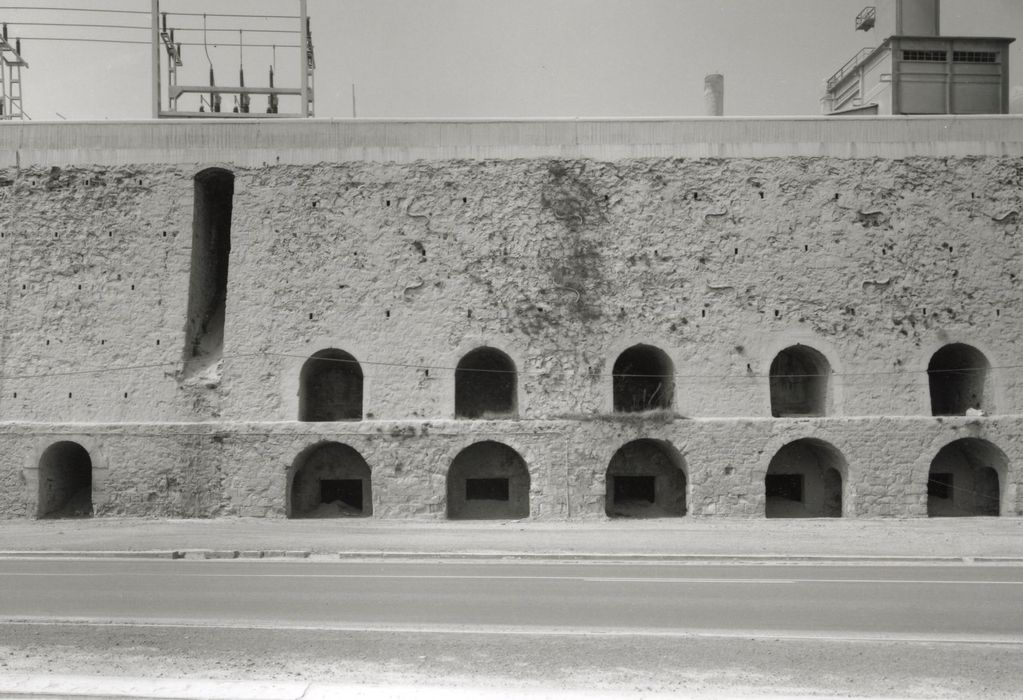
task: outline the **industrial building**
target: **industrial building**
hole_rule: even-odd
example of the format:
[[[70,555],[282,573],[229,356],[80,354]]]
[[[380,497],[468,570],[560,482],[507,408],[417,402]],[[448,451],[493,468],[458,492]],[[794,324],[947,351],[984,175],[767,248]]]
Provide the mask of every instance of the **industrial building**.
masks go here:
[[[940,0],[888,0],[884,5],[866,7],[856,18],[856,30],[879,32],[883,38],[878,45],[862,49],[828,79],[821,109],[826,114],[922,115],[927,114],[1004,114],[1009,112],[1009,48],[1014,38],[982,36],[945,36],[940,33]]]

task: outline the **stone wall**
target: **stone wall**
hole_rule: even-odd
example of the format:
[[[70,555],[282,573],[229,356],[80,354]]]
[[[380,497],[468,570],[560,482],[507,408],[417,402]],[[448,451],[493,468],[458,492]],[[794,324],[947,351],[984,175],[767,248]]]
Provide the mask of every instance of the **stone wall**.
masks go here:
[[[335,424],[253,423],[209,426],[133,424],[55,427],[38,424],[2,427],[5,451],[0,462],[0,508],[7,517],[35,516],[39,460],[45,448],[57,441],[75,441],[87,449],[93,461],[93,504],[96,515],[208,517],[231,515],[284,517],[288,511],[289,482],[303,453],[313,446],[335,442],[352,447],[365,459],[372,473],[372,516],[391,518],[445,518],[448,468],[461,451],[479,442],[496,441],[519,453],[530,472],[529,512],[532,518],[605,518],[605,476],[616,451],[636,440],[656,440],[678,456],[687,478],[687,514],[694,516],[764,517],[765,511],[764,479],[772,459],[786,444],[811,438],[832,446],[848,463],[843,475],[843,512],[845,516],[918,517],[927,516],[927,481],[931,463],[943,448],[967,437],[978,440],[1010,466],[999,474],[1001,515],[1023,515],[1023,486],[1017,466],[1023,458],[1023,444],[1018,417],[963,418],[710,419],[663,421],[612,419],[526,422],[452,421],[409,422],[367,421],[342,429]]]
[[[34,155],[0,172],[0,260],[5,282],[0,386],[0,514],[35,515],[41,453],[54,441],[76,441],[93,461],[92,504],[96,514],[211,516],[228,514],[284,516],[299,454],[322,441],[355,448],[371,468],[373,517],[445,517],[447,469],[460,451],[479,441],[501,442],[518,452],[530,470],[529,513],[535,518],[604,517],[606,469],[617,451],[634,440],[660,440],[684,469],[688,514],[763,516],[766,467],[786,443],[810,438],[826,442],[844,457],[842,512],[846,515],[926,516],[928,468],[941,447],[962,437],[986,440],[1003,459],[1000,513],[1017,514],[1023,388],[1018,380],[1023,159],[1011,143],[948,139],[948,155],[895,145],[890,156],[836,157],[841,145],[824,140],[817,156],[779,151],[777,157],[691,158],[670,155],[598,160],[553,143],[531,157],[422,159],[391,163],[372,156],[319,165],[270,159],[256,166],[252,150],[241,145],[235,158],[185,163],[138,146],[91,161],[70,147],[41,148],[46,126],[20,132]],[[233,175],[228,283],[220,361],[186,372],[194,243],[197,175],[215,167]],[[357,361],[363,377],[361,421],[299,423],[302,367],[313,354],[338,349]],[[455,369],[466,354],[481,347],[497,348],[517,367],[513,418],[455,421]],[[988,363],[981,416],[932,418],[927,367],[936,351],[957,342],[975,348]],[[829,366],[824,417],[771,419],[770,370],[777,353],[796,344],[816,349]],[[638,344],[658,349],[672,367],[670,401],[645,414],[614,413],[612,373],[619,354]],[[806,139],[832,128],[827,120],[806,121]],[[891,121],[892,133],[933,122]],[[985,122],[945,121],[966,130]]]

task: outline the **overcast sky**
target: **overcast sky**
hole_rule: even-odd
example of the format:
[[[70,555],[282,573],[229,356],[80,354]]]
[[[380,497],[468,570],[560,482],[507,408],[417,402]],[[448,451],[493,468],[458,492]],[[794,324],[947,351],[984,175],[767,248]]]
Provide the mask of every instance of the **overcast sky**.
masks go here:
[[[308,0],[316,57],[316,117],[351,118],[354,83],[358,118],[469,118],[686,116],[703,114],[703,77],[710,72],[725,74],[727,115],[817,115],[824,80],[862,47],[876,45],[888,34],[880,28],[869,33],[854,31],[853,19],[863,6],[892,0]],[[9,23],[11,36],[20,36],[30,68],[23,73],[25,110],[36,120],[141,119],[150,118],[150,53],[147,45],[36,41],[26,37],[81,37],[149,41],[145,30],[28,26],[27,21],[147,26],[148,15],[84,13],[1,9],[11,7],[149,10],[149,0],[0,0],[0,19]],[[952,35],[1023,36],[1023,0],[943,0],[942,33]],[[297,15],[299,0],[161,0],[162,11]],[[238,42],[238,33],[209,32],[206,41],[219,84],[235,84],[239,62],[238,48],[216,47],[217,42]],[[186,45],[179,83],[207,83],[209,66],[204,47]],[[243,53],[248,85],[265,85],[273,50],[249,46]],[[295,29],[297,20],[207,18],[207,28]],[[1012,45],[1013,112],[1023,112],[1023,44]],[[278,84],[297,85],[297,50],[277,48]],[[295,35],[248,32],[244,43],[295,44]],[[170,17],[173,26],[201,29],[203,18]],[[202,32],[178,32],[176,39],[202,42]],[[265,98],[253,97],[253,112],[265,111]]]

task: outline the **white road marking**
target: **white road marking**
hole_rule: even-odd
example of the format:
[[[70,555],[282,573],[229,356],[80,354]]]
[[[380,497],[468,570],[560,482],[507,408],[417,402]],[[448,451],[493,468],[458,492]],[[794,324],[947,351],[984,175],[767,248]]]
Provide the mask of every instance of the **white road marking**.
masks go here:
[[[557,576],[524,576],[436,574],[333,574],[291,573],[242,573],[168,572],[158,573],[120,571],[116,572],[0,572],[0,577],[46,578],[55,577],[96,578],[109,577],[121,580],[129,578],[243,578],[334,579],[399,580],[438,580],[563,581],[597,583],[719,584],[804,584],[825,583],[830,584],[955,585],[996,585],[1023,586],[1023,581],[999,581],[972,579],[954,580],[904,579],[773,578],[633,577]]]
[[[200,619],[176,619],[98,618],[80,617],[58,618],[24,616],[20,617],[0,617],[0,625],[49,627],[62,626],[179,629],[316,631],[355,633],[393,633],[406,634],[552,636],[563,637],[653,637],[683,639],[730,639],[875,643],[879,642],[921,644],[1000,645],[1023,646],[1023,636],[975,634],[971,635],[854,633],[833,631],[812,632],[781,630],[745,630],[628,628],[460,625],[452,624],[425,624],[419,625],[376,623],[307,624],[273,623],[256,623],[244,621],[208,621]]]

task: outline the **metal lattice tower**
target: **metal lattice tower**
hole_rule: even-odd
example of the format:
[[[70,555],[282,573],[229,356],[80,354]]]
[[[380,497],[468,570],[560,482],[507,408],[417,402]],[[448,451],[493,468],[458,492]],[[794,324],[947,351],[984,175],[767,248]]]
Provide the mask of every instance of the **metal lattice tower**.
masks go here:
[[[246,84],[243,66],[239,60],[239,78],[236,85],[215,82],[213,64],[210,62],[209,85],[178,84],[178,69],[183,66],[182,45],[175,39],[175,27],[168,23],[168,17],[174,18],[175,12],[162,12],[160,0],[150,0],[152,58],[153,118],[222,118],[250,116],[252,95],[265,95],[267,99],[267,110],[261,117],[312,117],[314,113],[314,95],[313,82],[315,62],[310,19],[307,12],[307,0],[297,0],[298,14],[280,18],[297,20],[297,28],[280,31],[290,34],[298,43],[289,47],[299,49],[297,85],[283,86],[275,84],[275,72],[272,66],[269,72],[269,84],[265,86]],[[299,109],[292,113],[279,113],[279,99],[283,96],[298,97]],[[188,111],[178,107],[181,97],[201,95],[199,111]],[[222,98],[226,95],[235,97],[235,109],[221,110]],[[163,91],[160,79],[166,65],[166,105],[163,104]],[[235,46],[245,47],[241,37],[244,30],[239,29],[239,41]],[[204,19],[204,40],[202,46],[206,46],[205,33],[205,14]],[[190,31],[179,27],[178,31]]]
[[[7,24],[3,24],[0,36],[0,120],[27,119],[23,107],[21,83],[21,67],[29,67],[21,55],[20,40],[16,39],[12,45],[8,38]]]

